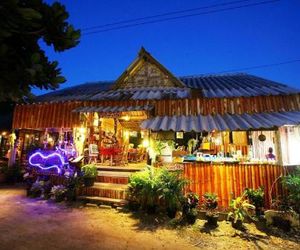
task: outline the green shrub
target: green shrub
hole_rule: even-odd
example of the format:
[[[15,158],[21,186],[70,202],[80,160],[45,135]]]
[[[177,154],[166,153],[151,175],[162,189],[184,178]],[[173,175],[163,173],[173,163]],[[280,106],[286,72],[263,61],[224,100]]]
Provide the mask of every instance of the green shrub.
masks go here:
[[[67,188],[63,185],[56,185],[52,187],[51,192],[52,197],[56,202],[60,202],[64,200],[66,196]]]
[[[244,193],[243,195],[232,200],[230,204],[230,211],[228,214],[228,219],[232,219],[235,224],[238,220],[239,221],[243,222],[246,217],[253,218],[253,216],[251,212],[255,210],[255,206],[249,203],[249,202],[246,198],[246,194]]]
[[[291,206],[296,212],[300,213],[300,168],[298,167],[294,173],[287,175],[289,176],[284,177],[282,182],[285,188],[286,187],[287,188],[289,193],[288,197],[288,201]]]
[[[259,189],[255,189],[247,188],[245,189],[245,193],[251,203],[257,207],[263,207],[264,205],[264,188],[262,187],[257,188]]]
[[[160,194],[160,199],[163,199],[166,205],[167,209],[173,210],[177,210],[178,209],[183,198],[183,190],[184,186],[188,183],[188,181],[180,176],[180,172],[179,171],[175,171],[171,172],[165,169],[162,169],[160,178],[161,180],[161,185],[158,190]]]
[[[129,179],[128,192],[129,198],[131,201],[135,201],[141,204],[144,209],[150,206],[159,206],[164,203],[169,209],[176,209],[179,207],[181,198],[183,197],[183,188],[187,181],[181,178],[179,172],[171,172],[165,169],[162,169],[150,167],[144,171],[133,174]]]
[[[30,189],[30,196],[34,198],[40,197],[43,193],[43,188],[44,182],[42,181],[37,181],[39,180],[35,181],[32,185]]]
[[[96,178],[96,177],[98,173],[97,174],[97,169],[96,165],[92,164],[88,164],[84,166],[81,169],[83,174],[83,178]]]

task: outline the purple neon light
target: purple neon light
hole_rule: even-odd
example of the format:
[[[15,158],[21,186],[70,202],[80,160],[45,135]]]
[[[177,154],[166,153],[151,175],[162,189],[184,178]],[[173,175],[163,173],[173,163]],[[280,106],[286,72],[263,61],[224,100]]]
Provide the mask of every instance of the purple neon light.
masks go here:
[[[57,171],[57,173],[61,173],[62,168],[65,164],[65,160],[64,160],[63,156],[56,152],[47,155],[43,155],[42,152],[34,152],[29,158],[29,164],[32,166],[37,167],[43,170],[56,169]],[[52,165],[48,167],[42,166],[45,164],[42,162],[35,163],[34,164],[33,159],[38,156],[42,158],[42,160],[56,159],[54,158],[57,157],[60,159],[61,163],[61,165],[60,166],[56,164]]]

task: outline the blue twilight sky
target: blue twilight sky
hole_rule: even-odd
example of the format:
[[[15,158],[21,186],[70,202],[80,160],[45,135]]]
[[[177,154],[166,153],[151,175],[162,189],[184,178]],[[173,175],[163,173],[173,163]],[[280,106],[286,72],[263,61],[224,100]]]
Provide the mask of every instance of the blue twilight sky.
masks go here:
[[[141,46],[143,46],[176,76],[180,76],[222,72],[223,71],[300,59],[300,0],[283,0],[273,3],[211,14],[128,28],[90,35],[82,36],[80,44],[76,48],[60,53],[56,53],[50,48],[45,48],[47,54],[51,60],[58,60],[64,76],[67,78],[67,82],[61,85],[61,88],[72,86],[89,81],[112,80],[117,78],[135,58]],[[62,0],[70,15],[69,21],[77,28],[83,28],[136,18],[169,12],[201,7],[214,4],[228,2],[233,0],[110,0]],[[265,68],[243,71],[300,88],[300,62]],[[267,0],[250,0],[237,5],[266,1]],[[35,94],[45,93],[45,91],[33,90]],[[48,0],[49,3],[55,2]]]

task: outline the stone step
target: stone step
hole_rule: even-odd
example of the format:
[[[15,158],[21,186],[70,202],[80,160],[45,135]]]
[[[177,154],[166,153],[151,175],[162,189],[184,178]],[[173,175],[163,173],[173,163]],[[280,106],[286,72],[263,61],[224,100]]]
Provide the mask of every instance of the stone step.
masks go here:
[[[110,198],[104,197],[90,196],[86,196],[82,195],[84,196],[78,196],[77,199],[82,200],[93,203],[100,204],[106,204],[118,206],[127,204],[128,203],[127,200],[121,199]]]

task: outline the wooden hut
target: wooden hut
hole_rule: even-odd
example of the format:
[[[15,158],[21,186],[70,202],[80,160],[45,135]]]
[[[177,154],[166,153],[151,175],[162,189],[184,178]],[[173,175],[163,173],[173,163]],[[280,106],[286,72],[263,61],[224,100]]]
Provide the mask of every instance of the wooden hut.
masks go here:
[[[14,113],[13,128],[19,132],[20,144],[20,151],[24,152],[28,146],[35,142],[55,144],[73,139],[78,155],[83,153],[84,147],[88,144],[97,145],[100,149],[106,141],[105,127],[114,135],[120,144],[130,144],[130,135],[142,134],[143,139],[173,141],[179,146],[172,150],[173,157],[166,166],[182,166],[185,175],[192,180],[188,188],[201,195],[206,192],[216,192],[221,198],[221,205],[227,206],[231,197],[238,195],[247,187],[257,188],[264,185],[268,197],[281,194],[282,190],[277,179],[286,172],[285,166],[300,164],[300,160],[295,147],[300,146],[300,91],[282,84],[247,74],[203,75],[183,77],[175,76],[142,48],[133,62],[116,81],[87,83],[63,89],[39,96],[32,103],[16,105]],[[193,157],[181,157],[187,150],[187,144],[191,139],[195,139],[192,149],[203,151]],[[274,154],[276,159],[264,159],[268,153]],[[101,160],[101,149],[99,155],[95,157]],[[273,152],[268,152],[269,148],[273,148]]]

